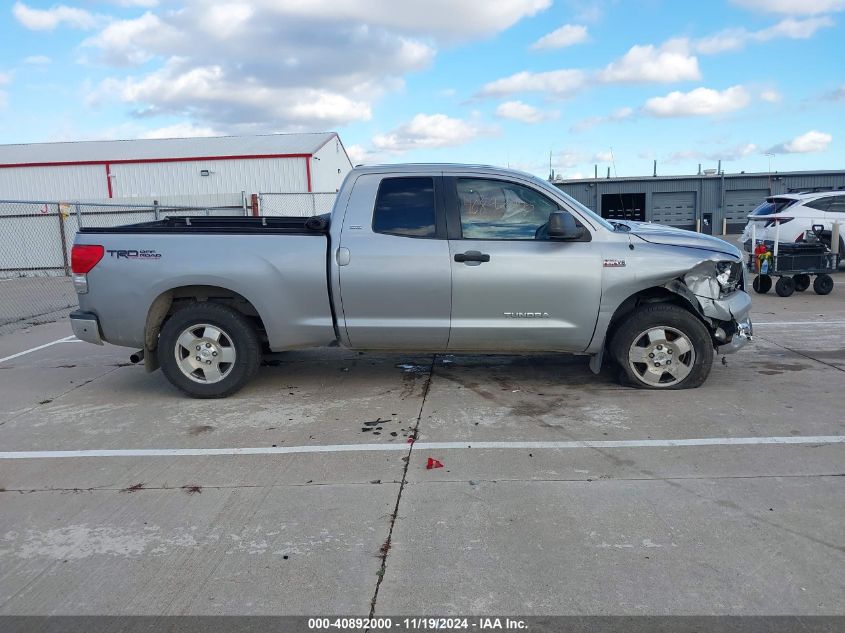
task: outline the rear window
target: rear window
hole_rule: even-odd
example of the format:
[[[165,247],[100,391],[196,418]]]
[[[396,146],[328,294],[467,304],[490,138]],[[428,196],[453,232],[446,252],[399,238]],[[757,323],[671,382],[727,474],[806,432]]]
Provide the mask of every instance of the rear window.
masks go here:
[[[406,177],[404,178],[386,178],[381,182],[376,201],[372,227],[375,232],[409,237],[426,238],[435,237],[435,199],[433,177]]]
[[[776,214],[780,212],[797,201],[793,199],[771,198],[765,201],[752,211],[750,215],[757,216],[764,216]]]

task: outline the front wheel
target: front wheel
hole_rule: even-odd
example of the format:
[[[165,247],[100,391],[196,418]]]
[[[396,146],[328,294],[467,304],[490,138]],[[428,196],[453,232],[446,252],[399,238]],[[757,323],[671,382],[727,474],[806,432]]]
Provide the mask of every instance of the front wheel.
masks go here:
[[[752,284],[753,288],[757,293],[761,294],[765,294],[771,289],[772,285],[772,280],[770,276],[764,274],[760,274],[754,278]]]
[[[671,304],[651,304],[643,307],[629,315],[613,336],[610,347],[611,353],[621,368],[628,382],[635,387],[653,389],[682,389],[699,387],[704,382],[711,370],[714,352],[711,336],[702,322],[687,310]]]
[[[261,356],[261,350],[255,330],[247,318],[239,312],[228,306],[211,302],[192,304],[178,311],[165,322],[158,343],[158,359],[163,372],[173,385],[195,398],[218,398],[225,397],[239,390],[256,373]]]

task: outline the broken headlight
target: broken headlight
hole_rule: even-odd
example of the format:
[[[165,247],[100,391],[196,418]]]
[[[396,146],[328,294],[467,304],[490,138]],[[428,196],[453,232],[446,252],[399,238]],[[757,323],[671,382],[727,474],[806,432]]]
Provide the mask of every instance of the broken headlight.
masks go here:
[[[741,277],[741,263],[729,261],[716,262],[716,270],[717,274],[716,279],[723,293],[729,293],[735,290]]]

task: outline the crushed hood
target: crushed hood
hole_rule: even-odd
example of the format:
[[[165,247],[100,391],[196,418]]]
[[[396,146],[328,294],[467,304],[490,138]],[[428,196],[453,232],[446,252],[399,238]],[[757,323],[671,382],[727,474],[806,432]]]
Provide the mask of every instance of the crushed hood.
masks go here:
[[[650,243],[665,245],[689,247],[708,250],[727,254],[741,260],[741,254],[738,248],[722,239],[692,231],[670,227],[658,224],[627,221],[623,222],[614,221],[621,224],[625,224],[631,227],[631,233]]]

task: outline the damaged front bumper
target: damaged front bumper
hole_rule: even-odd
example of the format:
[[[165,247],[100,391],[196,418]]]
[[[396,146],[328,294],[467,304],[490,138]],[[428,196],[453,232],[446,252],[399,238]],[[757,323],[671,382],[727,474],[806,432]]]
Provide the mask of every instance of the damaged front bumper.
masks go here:
[[[722,354],[729,354],[737,351],[753,340],[753,326],[750,318],[751,298],[745,291],[737,291],[726,297],[712,301],[711,310],[719,315],[714,318],[719,322],[714,335],[718,352]]]

